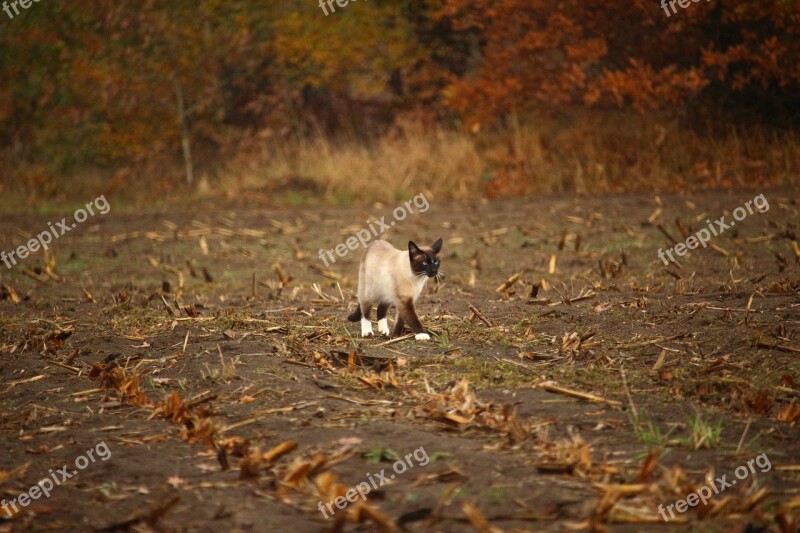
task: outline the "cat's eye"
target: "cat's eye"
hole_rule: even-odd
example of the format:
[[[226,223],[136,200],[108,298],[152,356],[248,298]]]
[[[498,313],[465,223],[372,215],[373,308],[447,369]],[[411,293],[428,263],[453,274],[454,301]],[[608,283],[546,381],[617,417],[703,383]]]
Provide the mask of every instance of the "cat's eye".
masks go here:
[[[425,260],[422,264],[423,266],[427,266],[428,264],[427,260],[426,262]]]

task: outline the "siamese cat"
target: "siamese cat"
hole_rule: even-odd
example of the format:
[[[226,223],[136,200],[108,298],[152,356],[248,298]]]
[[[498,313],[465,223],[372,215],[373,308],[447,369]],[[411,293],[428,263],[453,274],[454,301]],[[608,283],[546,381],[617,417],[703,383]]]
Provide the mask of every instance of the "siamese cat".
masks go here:
[[[360,262],[358,292],[359,307],[347,317],[352,322],[361,321],[361,337],[369,337],[373,335],[372,325],[369,318],[372,307],[377,305],[378,330],[381,335],[390,335],[386,314],[391,305],[397,308],[396,320],[390,336],[395,337],[401,335],[405,324],[409,325],[417,340],[429,340],[430,336],[424,330],[413,306],[423,290],[428,279],[439,275],[440,260],[437,256],[443,246],[441,237],[431,247],[418,247],[414,242],[409,241],[407,251],[399,250],[384,240],[373,241],[367,248]]]

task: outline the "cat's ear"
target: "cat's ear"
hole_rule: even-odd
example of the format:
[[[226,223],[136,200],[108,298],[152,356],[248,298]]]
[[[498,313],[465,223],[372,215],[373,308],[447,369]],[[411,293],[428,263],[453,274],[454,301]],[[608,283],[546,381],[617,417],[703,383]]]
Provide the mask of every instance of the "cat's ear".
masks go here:
[[[414,256],[422,255],[423,252],[420,249],[413,241],[409,241],[408,246],[408,250],[411,258],[416,257]]]
[[[431,248],[433,252],[433,253],[438,254],[440,251],[442,247],[443,242],[442,238],[438,238],[433,244]]]

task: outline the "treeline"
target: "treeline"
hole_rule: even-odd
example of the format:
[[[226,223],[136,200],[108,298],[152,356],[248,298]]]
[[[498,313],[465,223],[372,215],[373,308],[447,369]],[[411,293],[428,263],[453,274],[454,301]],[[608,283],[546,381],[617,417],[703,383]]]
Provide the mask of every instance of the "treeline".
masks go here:
[[[665,113],[691,120],[709,117],[720,124],[756,123],[778,128],[794,127],[800,111],[800,4],[795,0],[724,0],[664,2],[637,0],[614,2],[591,0],[357,0],[330,12],[311,0],[173,0],[168,1],[88,0],[37,3],[17,16],[0,21],[0,175],[3,181],[45,194],[60,187],[58,177],[85,167],[115,171],[118,184],[140,168],[170,168],[185,179],[282,141],[320,135],[368,141],[403,123],[462,128],[466,132],[492,131],[531,113],[557,114],[582,109],[620,109],[643,113]]]

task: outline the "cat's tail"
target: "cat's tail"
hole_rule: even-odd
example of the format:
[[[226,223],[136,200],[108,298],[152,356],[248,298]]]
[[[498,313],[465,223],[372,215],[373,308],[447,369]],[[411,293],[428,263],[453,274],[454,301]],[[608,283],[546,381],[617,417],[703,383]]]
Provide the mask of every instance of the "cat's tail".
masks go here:
[[[361,320],[362,316],[360,305],[346,318],[350,321],[355,322]]]

